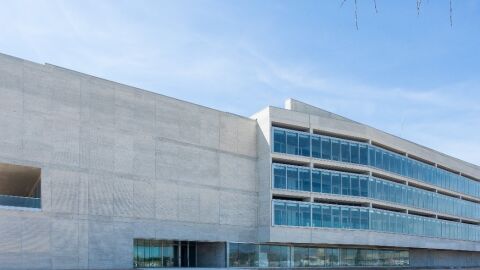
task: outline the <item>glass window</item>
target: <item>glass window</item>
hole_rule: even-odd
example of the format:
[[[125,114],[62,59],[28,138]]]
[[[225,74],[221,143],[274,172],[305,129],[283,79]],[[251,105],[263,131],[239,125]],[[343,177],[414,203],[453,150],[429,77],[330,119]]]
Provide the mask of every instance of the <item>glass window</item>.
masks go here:
[[[178,249],[178,245],[176,242],[172,241],[164,241],[162,250],[163,256],[163,266],[166,267],[178,267],[178,256],[179,254]]]
[[[332,192],[331,189],[331,176],[329,172],[322,172],[322,193],[326,193],[330,194]]]
[[[332,224],[334,228],[340,228],[341,226],[341,220],[340,207],[331,206],[332,220]]]
[[[294,267],[308,267],[309,265],[309,248],[305,247],[293,247],[294,265]]]
[[[339,249],[337,248],[327,248],[326,251],[326,261],[325,265],[328,266],[338,266],[339,264]]]
[[[361,144],[359,148],[360,158],[360,164],[364,165],[368,165],[368,149],[366,145]]]
[[[331,210],[330,206],[323,205],[321,206],[322,210],[322,227],[332,227],[331,216]]]
[[[315,227],[322,227],[322,215],[321,206],[316,205],[312,205],[312,226]]]
[[[298,174],[298,169],[294,167],[287,167],[287,188],[291,190],[298,190],[299,188],[299,186],[298,181],[299,183]]]
[[[341,161],[346,162],[350,162],[350,150],[349,143],[347,142],[342,141],[341,144]]]
[[[351,158],[351,162],[354,163],[358,164],[359,162],[359,145],[356,143],[350,143],[350,150]]]
[[[312,191],[315,192],[321,192],[321,172],[317,170],[312,170]]]
[[[150,261],[151,259],[150,267],[161,267],[162,265],[161,248],[162,244],[161,241],[157,240],[153,240],[151,241],[150,252]]]
[[[364,197],[368,197],[368,178],[366,177],[361,177],[359,178],[360,184],[360,196]]]
[[[332,193],[335,194],[341,194],[341,185],[340,174],[336,173],[332,173]]]
[[[305,191],[310,191],[311,187],[310,186],[310,170],[306,169],[299,169],[300,186],[300,190]]]
[[[321,140],[322,144],[322,158],[325,159],[331,159],[331,144],[330,139],[326,138],[322,138]]]
[[[274,166],[273,164],[274,172],[274,188],[285,189],[286,187],[286,170],[285,166],[275,164]]]
[[[297,155],[299,154],[298,139],[298,134],[294,132],[287,132],[287,140],[286,153],[289,154]]]
[[[352,227],[350,221],[350,208],[346,207],[341,207],[341,212],[342,224],[342,228],[350,228]]]
[[[299,205],[300,217],[300,226],[310,226],[310,205],[308,204],[301,204]]]
[[[369,165],[371,166],[375,166],[375,148],[374,148],[370,146],[368,146],[369,160]]]
[[[290,258],[289,246],[265,245],[260,245],[259,262],[259,267],[290,267],[290,262],[289,258]]]
[[[360,227],[360,212],[358,208],[351,208],[350,212],[351,216],[351,220],[352,226],[354,229],[359,229]]]
[[[320,137],[316,136],[313,136],[311,137],[312,157],[317,158],[321,158],[321,141]]]
[[[340,141],[338,140],[333,139],[331,140],[332,144],[332,160],[340,161]]]
[[[287,225],[292,226],[298,226],[300,225],[299,218],[300,220],[299,213],[299,207],[297,203],[286,203],[287,215]]]
[[[299,134],[299,149],[300,155],[310,157],[310,136],[305,134]]]
[[[325,266],[325,249],[323,248],[309,248],[309,266],[312,267],[321,267]]]
[[[253,244],[235,243],[229,243],[229,265],[232,267],[258,267],[258,245]]]
[[[342,187],[342,195],[351,195],[350,180],[349,175],[343,174],[341,175]]]
[[[351,175],[350,177],[351,185],[351,195],[354,196],[358,196],[360,195],[359,188],[359,178],[360,177]]]
[[[274,129],[274,152],[285,153],[286,153],[286,135],[285,131],[276,129]]]
[[[360,228],[363,229],[369,229],[369,214],[368,210],[365,209],[361,209],[360,212]]]
[[[383,158],[382,153],[379,149],[375,149],[375,167],[380,168],[384,167],[383,166],[382,158],[382,156]]]
[[[276,201],[274,203],[274,225],[287,225],[285,203]]]

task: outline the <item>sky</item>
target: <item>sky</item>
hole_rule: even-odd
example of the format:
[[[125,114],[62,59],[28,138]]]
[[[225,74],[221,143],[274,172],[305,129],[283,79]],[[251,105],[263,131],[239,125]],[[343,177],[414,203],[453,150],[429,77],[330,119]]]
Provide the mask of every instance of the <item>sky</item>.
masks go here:
[[[294,98],[467,161],[480,166],[480,0],[452,0],[452,26],[450,25],[449,0],[423,1],[418,14],[415,0],[376,0],[377,13],[372,0],[357,0],[358,31],[355,25],[355,0],[321,0],[268,0],[122,1],[84,0],[80,1],[2,0],[0,12],[0,52],[40,63],[49,63],[239,115],[249,116],[269,105],[282,107],[285,99]]]

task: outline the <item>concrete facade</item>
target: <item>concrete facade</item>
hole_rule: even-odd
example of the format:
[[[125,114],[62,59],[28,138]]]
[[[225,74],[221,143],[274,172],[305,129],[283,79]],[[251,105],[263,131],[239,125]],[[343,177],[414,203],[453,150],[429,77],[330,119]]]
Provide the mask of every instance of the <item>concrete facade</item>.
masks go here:
[[[272,196],[279,193],[271,188],[271,160],[284,158],[271,151],[271,126],[276,124],[312,132],[319,131],[343,135],[394,147],[398,150],[479,179],[480,168],[476,166],[294,100],[288,100],[285,109],[269,107],[248,118],[208,108],[47,64],[43,65],[0,54],[0,163],[30,166],[41,168],[41,209],[20,209],[0,207],[0,269],[128,269],[133,267],[133,239],[164,239],[213,242],[203,245],[206,257],[212,257],[219,267],[224,267],[220,242],[277,243],[291,243],[377,247],[411,248],[411,266],[480,266],[480,242],[453,240],[350,230],[278,227],[272,225]],[[290,157],[313,167],[320,162],[310,158]],[[341,165],[356,170],[354,165]],[[307,200],[314,200],[311,193]]]

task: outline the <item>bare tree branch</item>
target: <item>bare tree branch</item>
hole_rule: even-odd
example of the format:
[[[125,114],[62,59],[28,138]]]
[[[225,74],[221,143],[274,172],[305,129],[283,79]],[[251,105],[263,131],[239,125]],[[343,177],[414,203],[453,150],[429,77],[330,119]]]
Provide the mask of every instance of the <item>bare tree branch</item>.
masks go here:
[[[357,8],[357,0],[354,1],[355,15],[355,23],[357,31],[358,31],[359,27],[358,29],[358,23]]]
[[[347,0],[343,0],[340,5],[340,7],[341,9]]]
[[[377,4],[376,0],[373,0],[374,3],[375,13],[378,13]]]
[[[452,9],[452,0],[450,0],[449,3],[450,7],[449,11],[450,23],[451,27],[453,27],[453,23],[452,14],[453,10]]]
[[[416,3],[417,11],[417,15],[419,15],[420,11],[421,3],[422,5],[422,0],[417,0]]]

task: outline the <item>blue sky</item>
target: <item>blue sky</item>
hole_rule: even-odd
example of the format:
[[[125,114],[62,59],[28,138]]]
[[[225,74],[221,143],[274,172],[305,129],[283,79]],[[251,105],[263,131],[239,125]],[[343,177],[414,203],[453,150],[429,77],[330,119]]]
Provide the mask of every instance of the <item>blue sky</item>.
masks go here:
[[[378,14],[374,11],[373,0],[358,0],[358,32],[355,27],[353,0],[348,0],[340,7],[342,0],[320,1],[287,0],[163,1],[3,1],[0,13],[0,52],[42,63],[50,63],[218,109],[248,116],[268,105],[283,106],[283,101],[290,97],[298,99],[476,164],[480,164],[480,36],[480,0],[453,0],[453,27],[449,27],[449,0],[424,1],[418,16],[415,0],[377,0]]]

